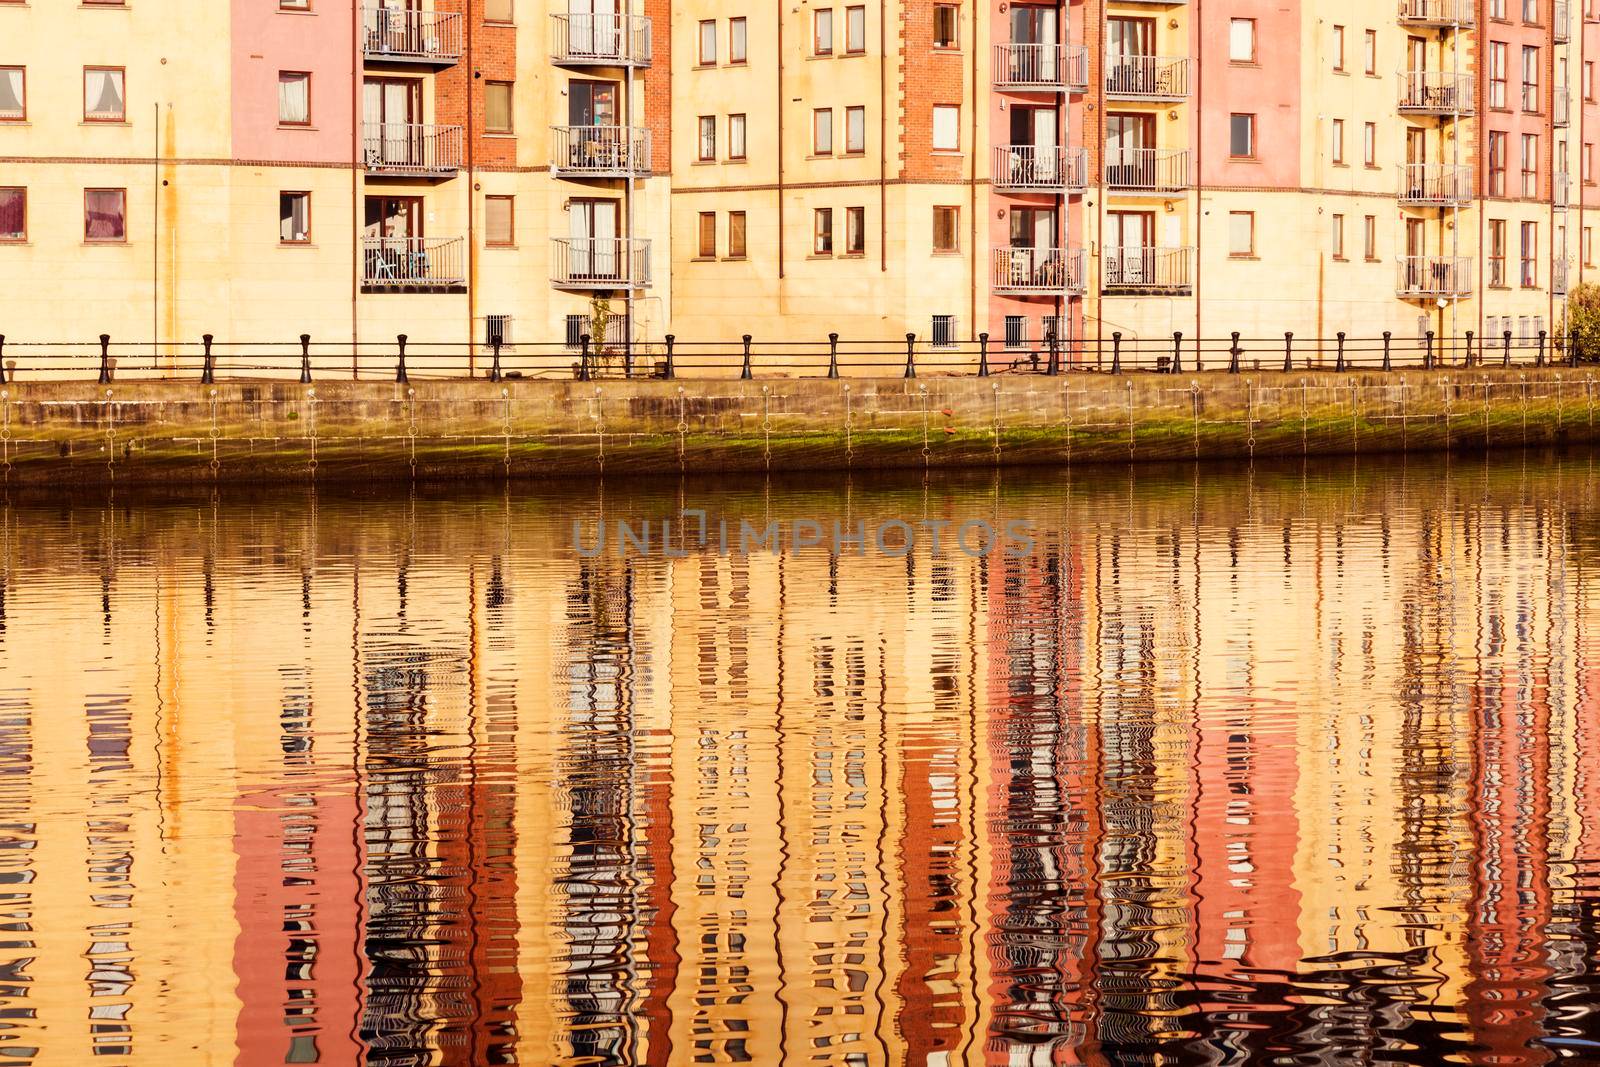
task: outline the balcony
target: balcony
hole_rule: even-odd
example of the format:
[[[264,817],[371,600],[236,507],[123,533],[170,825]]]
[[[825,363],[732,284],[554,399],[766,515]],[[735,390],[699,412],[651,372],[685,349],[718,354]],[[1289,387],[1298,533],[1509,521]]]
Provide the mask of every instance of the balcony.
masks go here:
[[[363,6],[361,10],[363,51],[368,64],[422,65],[442,68],[456,64],[462,55],[463,21],[460,12]]]
[[[650,260],[650,241],[646,239],[612,238],[554,238],[553,243],[552,285],[557,288],[610,290],[648,288],[651,283]]]
[[[1458,27],[1472,27],[1475,23],[1475,6],[1472,0],[1401,0],[1398,20],[1403,24],[1417,26]]]
[[[554,175],[570,178],[596,178],[607,179],[647,176],[651,167],[651,145],[650,130],[638,127],[608,126],[553,126],[551,165]]]
[[[1413,70],[1401,72],[1398,109],[1401,113],[1443,115],[1467,115],[1475,112],[1474,81],[1471,74],[1445,71]]]
[[[1566,128],[1570,125],[1568,87],[1558,85],[1556,93],[1553,97],[1552,121],[1555,128]]]
[[[994,45],[994,83],[996,88],[1017,92],[1086,92],[1088,85],[1088,56],[1086,47],[1054,44],[1016,43]]]
[[[362,159],[365,172],[370,176],[441,178],[453,176],[461,166],[463,138],[461,126],[450,126],[363,122]]]
[[[992,249],[992,289],[997,294],[1025,296],[1061,296],[1082,295],[1085,288],[1084,253],[1081,248],[1049,248],[1004,247]]]
[[[387,237],[363,239],[363,290],[370,292],[395,291],[449,291],[465,287],[464,255],[465,243],[462,238]]]
[[[1104,289],[1107,294],[1148,293],[1182,294],[1191,290],[1194,252],[1193,247],[1142,247],[1107,247],[1104,252]]]
[[[1458,206],[1468,203],[1472,197],[1472,168],[1468,165],[1421,163],[1408,163],[1400,165],[1401,183],[1398,197],[1402,205],[1423,207]]]
[[[1107,148],[1105,155],[1105,185],[1112,190],[1125,192],[1166,193],[1180,192],[1188,188],[1188,149],[1120,148]]]
[[[1190,58],[1135,55],[1107,55],[1105,62],[1105,91],[1108,98],[1154,101],[1158,102],[1183,100],[1190,94]]]
[[[600,13],[553,14],[552,57],[557,64],[569,66],[648,67],[652,58],[652,32],[650,19],[644,16]]]
[[[1571,36],[1571,16],[1569,0],[1554,0],[1553,9],[1553,39],[1555,43],[1569,43]]]
[[[1066,148],[1051,146],[1013,145],[995,147],[992,185],[998,191],[1028,193],[1081,192],[1087,187],[1087,150],[1083,148]]]
[[[1403,256],[1398,259],[1397,293],[1402,297],[1431,299],[1441,297],[1451,298],[1469,295],[1472,291],[1472,258],[1463,256]]]
[[[1566,210],[1570,205],[1570,188],[1569,175],[1562,171],[1558,171],[1553,174],[1552,185],[1552,207],[1558,210]]]

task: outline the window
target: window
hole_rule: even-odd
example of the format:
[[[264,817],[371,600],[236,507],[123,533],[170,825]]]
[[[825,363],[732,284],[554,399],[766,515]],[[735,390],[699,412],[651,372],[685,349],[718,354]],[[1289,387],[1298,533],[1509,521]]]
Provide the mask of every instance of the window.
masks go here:
[[[846,36],[845,49],[848,54],[860,54],[866,52],[866,23],[864,6],[846,7]]]
[[[730,114],[728,118],[728,143],[727,158],[731,160],[742,160],[746,158],[746,114]]]
[[[484,17],[486,22],[497,23],[513,23],[513,0],[486,0],[484,10]]]
[[[124,242],[126,238],[126,189],[85,189],[85,221],[84,236],[86,242]]]
[[[16,66],[0,68],[0,121],[25,121],[26,115],[25,68]]]
[[[1053,338],[1063,341],[1070,337],[1070,320],[1065,316],[1048,315],[1041,317],[1041,337],[1047,342]]]
[[[1503,42],[1492,41],[1489,45],[1489,107],[1502,109],[1506,107],[1507,53],[1507,45]]]
[[[1340,260],[1344,259],[1344,214],[1332,214],[1332,258]]]
[[[514,214],[514,197],[506,195],[491,195],[485,197],[486,246],[491,247],[513,247],[515,243]]]
[[[1489,276],[1488,284],[1492,287],[1502,287],[1506,286],[1505,273],[1506,239],[1506,221],[1502,219],[1490,219],[1489,224],[1489,254],[1488,258]]]
[[[729,258],[743,259],[747,256],[746,231],[746,213],[742,211],[730,211],[728,219],[728,244],[727,253]]]
[[[845,153],[850,154],[860,154],[865,152],[866,148],[865,117],[865,108],[861,106],[846,107],[846,138]]]
[[[485,314],[485,344],[492,348],[497,345],[505,346],[510,344],[512,316],[508,314]]]
[[[937,314],[932,316],[931,331],[931,346],[936,347],[953,347],[956,343],[955,316],[947,314]]]
[[[824,8],[814,11],[813,16],[814,33],[813,38],[813,54],[818,56],[831,55],[833,51],[833,12],[831,8]]]
[[[1507,153],[1507,133],[1503,131],[1490,131],[1488,144],[1489,184],[1489,196],[1504,196],[1506,185]]]
[[[1535,46],[1523,46],[1522,51],[1522,98],[1521,105],[1524,112],[1537,113],[1540,108],[1539,79],[1539,59],[1540,49]]]
[[[697,161],[706,162],[716,160],[716,122],[714,116],[699,116],[698,122]]]
[[[94,122],[122,122],[125,117],[125,73],[122,67],[85,67],[83,72],[84,80],[84,120]],[[309,121],[309,74],[286,75],[300,79],[304,88],[300,98],[303,102],[302,118],[294,119],[283,118],[284,73],[280,73],[280,121],[295,121],[303,124]]]
[[[1363,221],[1363,252],[1365,260],[1372,262],[1377,260],[1376,243],[1377,221],[1376,216],[1366,215]]]
[[[934,206],[933,211],[933,248],[934,252],[949,253],[959,252],[959,206]]]
[[[700,212],[698,216],[698,238],[697,257],[704,259],[708,259],[716,257],[716,212]]]
[[[831,255],[833,251],[833,239],[832,208],[819,208],[814,210],[814,246],[813,251],[815,255]]]
[[[565,342],[567,349],[578,350],[582,344],[582,336],[589,332],[588,323],[588,316],[581,314],[568,314],[566,317]]]
[[[0,187],[0,242],[18,242],[25,241],[27,237],[26,218],[26,189],[19,187]]]
[[[1536,288],[1538,284],[1536,256],[1537,250],[1537,222],[1521,222],[1520,227],[1520,285],[1524,288]]]
[[[717,60],[716,51],[716,45],[717,41],[715,20],[703,20],[698,23],[699,28],[698,49],[698,65],[707,66],[715,65]]]
[[[1376,167],[1376,124],[1372,122],[1365,122],[1363,127],[1364,141],[1364,164],[1369,167]]]
[[[1522,18],[1525,24],[1538,25],[1538,0],[1523,0],[1522,5]]]
[[[1233,257],[1254,257],[1254,213],[1249,211],[1230,211],[1229,216],[1228,241],[1228,254]]]
[[[1344,121],[1340,119],[1333,119],[1331,133],[1331,159],[1334,164],[1344,164]]]
[[[1582,91],[1584,100],[1592,102],[1595,100],[1594,87],[1594,71],[1595,65],[1593,61],[1584,61],[1582,65]]]
[[[1255,40],[1255,19],[1235,18],[1230,20],[1229,59],[1234,62],[1254,63],[1256,59]]]
[[[1538,134],[1523,134],[1521,138],[1521,196],[1531,198],[1537,196],[1538,159],[1539,155],[1538,142]]]
[[[1594,184],[1592,165],[1593,153],[1593,144],[1586,142],[1583,146],[1583,152],[1581,162],[1581,173],[1584,184]]]
[[[1332,47],[1333,67],[1334,71],[1343,71],[1345,67],[1345,30],[1343,26],[1335,25],[1332,29]]]
[[[1585,226],[1582,230],[1581,239],[1581,246],[1582,260],[1585,266],[1590,266],[1594,264],[1593,254],[1592,227]],[[4,219],[3,196],[0,196],[0,220]]]
[[[486,132],[508,134],[513,133],[513,83],[502,81],[486,81],[485,86],[485,112],[484,127]]]
[[[310,192],[280,192],[279,199],[280,229],[280,243],[308,243],[310,239]]]
[[[1004,343],[1006,348],[1011,349],[1026,347],[1028,338],[1026,317],[1018,315],[1006,315],[1004,321]]]
[[[857,206],[846,208],[846,219],[845,254],[864,254],[865,246],[865,207]]]
[[[932,148],[936,151],[960,151],[959,125],[960,108],[955,105],[934,105],[932,111]]]
[[[279,9],[286,11],[310,11],[310,0],[279,0]]]
[[[941,49],[955,49],[959,47],[958,30],[958,9],[955,5],[939,4],[934,7],[933,47]]]
[[[821,156],[832,155],[832,117],[831,108],[814,109],[813,116],[813,154]]]
[[[1377,31],[1368,29],[1364,33],[1364,73],[1374,76],[1377,72]]]
[[[1246,158],[1254,156],[1255,115],[1234,113],[1230,118],[1230,156],[1237,158]]]
[[[733,65],[742,65],[747,63],[747,22],[745,17],[729,18],[729,63]]]

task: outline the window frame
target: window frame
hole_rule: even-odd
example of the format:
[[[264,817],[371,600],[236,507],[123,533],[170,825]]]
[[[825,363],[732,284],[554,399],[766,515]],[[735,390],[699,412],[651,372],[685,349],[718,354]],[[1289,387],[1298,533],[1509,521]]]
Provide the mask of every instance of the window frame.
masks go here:
[[[700,163],[716,162],[717,156],[716,115],[702,115],[697,117],[696,136],[696,153],[695,162]]]
[[[312,201],[311,190],[299,189],[287,189],[279,191],[280,207],[280,229],[279,242],[280,246],[304,246],[312,244],[313,240],[312,219]],[[305,201],[305,238],[284,238],[282,232],[282,201],[284,197],[303,197]]]
[[[853,5],[845,7],[845,55],[866,55],[867,47],[866,40],[867,34],[866,11],[865,5]],[[852,44],[852,34],[853,30],[852,13],[859,13],[860,19],[860,40],[858,44]]]
[[[1366,29],[1363,36],[1364,64],[1364,74],[1371,76],[1377,76],[1377,31],[1373,29]]]
[[[745,260],[748,256],[748,230],[747,213],[743,210],[729,211],[727,254],[726,258],[730,260]],[[735,242],[734,238],[737,231],[738,237],[738,248],[735,252]],[[734,223],[736,217],[740,221],[736,231]]]
[[[820,7],[813,10],[812,29],[812,57],[831,57],[834,53],[833,7]],[[827,39],[823,42],[823,30],[825,22]]]
[[[930,147],[933,152],[957,154],[961,153],[961,110],[959,104],[935,103],[931,105],[930,120]],[[954,122],[952,127],[955,133],[954,145],[940,145],[938,141],[939,115],[941,111],[954,111]]]
[[[865,235],[866,223],[865,206],[846,206],[845,211],[845,234],[843,255],[852,256],[864,256],[866,240]]]
[[[127,124],[127,83],[126,68],[121,66],[84,65],[82,69],[82,86],[83,102],[82,119],[83,123],[108,124]],[[90,114],[88,96],[88,77],[91,72],[113,72],[121,76],[120,91],[122,106],[122,112],[114,117],[95,117]],[[309,125],[310,107],[310,72],[280,71],[279,77],[286,73],[302,73],[307,79],[307,123],[293,125]],[[26,98],[23,106],[26,111]]]
[[[494,79],[485,79],[484,84],[484,118],[483,133],[504,136],[514,136],[516,132],[515,123],[515,107],[514,80]],[[489,94],[491,89],[503,87],[507,95],[506,126],[502,128],[489,126]]]
[[[1333,71],[1341,73],[1347,73],[1346,67],[1345,26],[1336,24],[1332,26],[1333,32]]]
[[[20,194],[22,207],[22,222],[20,235],[15,237],[0,234],[0,244],[24,244],[28,242],[29,205],[28,186],[8,186],[0,186],[0,193],[10,193],[14,192]]]
[[[278,0],[277,10],[281,12],[302,14],[312,12],[312,0]]]
[[[717,40],[716,25],[717,19],[703,19],[698,21],[698,29],[696,45],[697,50],[696,67],[715,67],[717,63]],[[709,41],[707,36],[709,28]]]
[[[866,154],[867,136],[867,127],[865,113],[866,109],[864,105],[853,105],[845,107],[845,137],[843,154],[847,156],[859,156]],[[853,147],[851,141],[851,124],[852,114],[860,117],[860,138],[859,147]]]
[[[1363,148],[1364,166],[1375,169],[1379,166],[1376,160],[1377,136],[1377,123],[1372,121],[1363,121]]]
[[[1346,261],[1344,234],[1345,215],[1341,213],[1332,213],[1331,218],[1332,227],[1331,242],[1332,249],[1331,256],[1335,261]]]
[[[128,196],[126,187],[84,187],[83,192],[83,243],[99,245],[126,245],[128,241]],[[91,193],[118,193],[121,199],[121,236],[113,238],[98,238],[89,236],[89,197]]]
[[[21,114],[16,117],[6,117],[0,116],[0,123],[26,123],[28,119],[28,102],[27,69],[25,65],[6,64],[0,67],[0,71],[17,70],[21,75]]]
[[[961,47],[960,22],[960,8],[959,4],[941,3],[933,4],[932,49],[936,51],[959,51]],[[941,44],[939,38],[939,19],[942,13],[949,13],[951,34],[947,43]]]
[[[1249,160],[1258,158],[1256,151],[1256,113],[1240,113],[1234,112],[1229,115],[1230,123],[1229,128],[1230,132],[1229,159]],[[1235,151],[1235,123],[1236,119],[1246,119],[1245,132],[1247,144],[1246,152],[1241,153]]]
[[[1256,259],[1254,241],[1256,232],[1255,221],[1255,210],[1229,210],[1228,215],[1228,257],[1232,259]],[[1235,220],[1243,217],[1248,225],[1248,237],[1245,249],[1241,251],[1236,249],[1233,242],[1234,234],[1233,226]]]
[[[833,150],[832,107],[825,108],[813,108],[812,135],[812,156],[817,157],[832,157]],[[826,129],[826,145],[822,145],[819,134]]]
[[[1488,219],[1488,246],[1486,259],[1489,270],[1488,286],[1492,288],[1506,288],[1505,266],[1507,235],[1505,219]]]
[[[728,18],[729,28],[729,56],[728,65],[733,66],[743,66],[748,64],[748,37],[747,16],[737,16]],[[735,42],[738,42],[738,49],[735,48]],[[735,33],[735,25],[739,29]]]
[[[1538,134],[1523,132],[1520,139],[1521,194],[1523,198],[1538,198],[1538,177],[1540,150]]]
[[[1377,215],[1364,215],[1363,220],[1363,234],[1364,258],[1366,262],[1379,262],[1377,251]]]
[[[932,252],[937,255],[959,255],[961,251],[960,232],[960,213],[961,209],[959,205],[932,205],[930,237]],[[948,246],[941,246],[939,242],[941,213],[946,213],[949,220],[949,228],[950,242]]]
[[[1489,186],[1488,195],[1494,197],[1506,197],[1509,144],[1509,135],[1507,131],[1497,130],[1489,130],[1487,144]]]
[[[1234,17],[1229,19],[1228,59],[1230,63],[1245,65],[1258,65],[1257,19],[1248,17]],[[1234,27],[1243,25],[1248,28],[1249,40],[1249,56],[1241,58],[1233,55],[1234,35]]]
[[[489,12],[489,0],[485,0],[484,13],[484,23],[491,25],[515,25],[515,0],[504,0],[508,12],[505,18],[496,18],[491,16]]]
[[[748,118],[746,113],[730,113],[727,117],[728,130],[727,161],[743,161],[747,159],[747,144]],[[736,125],[739,133],[735,138],[735,131]]]
[[[713,211],[702,211],[697,213],[696,242],[696,250],[695,259],[700,261],[713,260],[717,257],[717,213]],[[707,248],[707,240],[709,236],[709,252]]]
[[[1344,154],[1344,120],[1340,118],[1331,118],[1330,133],[1331,140],[1330,149],[1330,160],[1333,165],[1340,166],[1346,166]]]
[[[1526,44],[1522,46],[1521,91],[1521,110],[1527,114],[1540,114],[1542,106],[1540,76],[1541,50],[1539,46]],[[1529,79],[1530,70],[1533,76]]]
[[[833,257],[833,209],[829,207],[813,208],[813,248],[812,255],[818,257]]]
[[[515,205],[515,194],[486,194],[484,212],[485,248],[516,248]],[[493,239],[493,231],[489,224],[489,211],[488,204],[492,201],[505,201],[509,210],[506,240],[498,241]]]
[[[1525,289],[1538,289],[1538,260],[1537,221],[1522,220],[1519,225],[1519,287]]]

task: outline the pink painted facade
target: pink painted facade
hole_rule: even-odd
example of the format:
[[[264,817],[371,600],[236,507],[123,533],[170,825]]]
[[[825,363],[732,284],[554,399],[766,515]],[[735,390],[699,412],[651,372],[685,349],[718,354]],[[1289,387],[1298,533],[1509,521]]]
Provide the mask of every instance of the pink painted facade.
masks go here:
[[[1230,61],[1228,23],[1222,20],[1214,32],[1194,34],[1198,66],[1199,94],[1196,107],[1199,135],[1195,149],[1201,182],[1208,186],[1286,189],[1299,188],[1302,121],[1301,9],[1298,0],[1239,0],[1228,9],[1228,19],[1252,19],[1255,23],[1256,57],[1252,63]],[[1229,155],[1230,120],[1233,113],[1254,114],[1256,153],[1252,159],[1235,159]],[[1220,106],[1205,106],[1214,99]]]
[[[231,37],[233,154],[236,159],[308,163],[348,163],[353,157],[354,88],[358,73],[353,20],[354,0],[319,0],[309,12],[280,11],[277,4],[251,0],[233,0]],[[278,80],[281,70],[310,73],[310,123],[303,127],[279,123]]]

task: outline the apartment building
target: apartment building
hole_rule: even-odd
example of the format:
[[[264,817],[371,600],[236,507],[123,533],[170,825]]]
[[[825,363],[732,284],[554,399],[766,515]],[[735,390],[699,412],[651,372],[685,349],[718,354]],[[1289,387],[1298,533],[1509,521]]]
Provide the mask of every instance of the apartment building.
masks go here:
[[[605,329],[608,341],[791,339],[918,337],[937,345],[987,332],[1000,347],[1036,350],[1046,338],[1081,339],[1300,335],[1497,336],[1556,328],[1568,286],[1595,272],[1598,21],[1589,0],[1414,0],[1280,5],[1244,0],[1202,13],[1182,0],[1088,0],[1064,5],[928,0],[815,0],[758,9],[739,0],[575,0],[557,12],[519,0],[233,0],[194,11],[162,0],[90,0],[64,8],[0,0],[0,274],[11,292],[0,331],[16,341],[111,335],[135,340],[374,341],[405,332],[416,342],[567,341]]]

